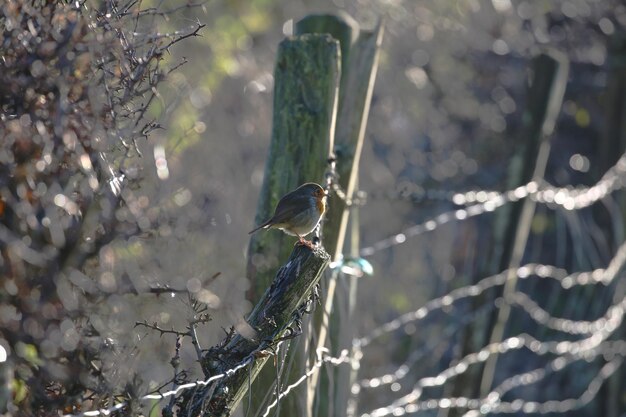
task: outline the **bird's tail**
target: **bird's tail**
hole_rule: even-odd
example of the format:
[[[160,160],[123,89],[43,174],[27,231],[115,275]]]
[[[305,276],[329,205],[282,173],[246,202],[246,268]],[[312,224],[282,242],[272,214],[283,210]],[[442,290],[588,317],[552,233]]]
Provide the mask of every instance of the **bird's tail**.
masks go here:
[[[269,227],[271,223],[271,219],[267,221],[258,226],[248,233],[248,234],[252,234],[259,230],[263,228],[267,228]]]

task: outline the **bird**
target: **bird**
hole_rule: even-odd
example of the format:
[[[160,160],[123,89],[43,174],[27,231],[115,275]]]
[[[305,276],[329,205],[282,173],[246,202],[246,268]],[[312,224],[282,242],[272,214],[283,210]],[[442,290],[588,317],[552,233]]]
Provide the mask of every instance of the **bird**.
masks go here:
[[[313,231],[317,226],[326,210],[327,204],[327,193],[321,186],[315,183],[305,183],[282,197],[279,201],[275,209],[273,216],[249,232],[250,235],[261,229],[269,229],[273,228],[281,230],[287,234],[298,237],[298,243],[313,249],[311,242],[304,239],[304,237]]]

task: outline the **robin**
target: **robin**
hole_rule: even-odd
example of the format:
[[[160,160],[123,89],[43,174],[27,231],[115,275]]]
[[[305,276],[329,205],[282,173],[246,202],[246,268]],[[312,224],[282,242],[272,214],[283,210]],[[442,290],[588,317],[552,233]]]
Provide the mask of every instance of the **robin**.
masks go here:
[[[326,204],[327,194],[321,186],[315,183],[305,183],[296,189],[283,196],[278,203],[273,216],[268,220],[264,222],[253,230],[248,233],[251,234],[262,228],[267,229],[274,228],[279,229],[289,235],[297,236],[300,244],[312,248],[312,243],[302,238],[314,230],[319,223],[326,209]]]

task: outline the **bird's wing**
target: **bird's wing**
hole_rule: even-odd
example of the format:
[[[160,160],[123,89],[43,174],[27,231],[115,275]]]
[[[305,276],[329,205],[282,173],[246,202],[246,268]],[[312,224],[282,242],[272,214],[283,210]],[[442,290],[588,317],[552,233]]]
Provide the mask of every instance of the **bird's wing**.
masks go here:
[[[269,219],[261,224],[248,233],[251,234],[263,228],[266,228],[272,225],[276,225],[279,226],[294,218],[303,211],[302,208],[306,208],[308,207],[306,199],[310,198],[306,196],[290,195],[293,193],[289,193],[279,200],[273,216]]]
[[[309,201],[310,197],[306,196],[290,196],[289,200],[284,197],[279,202],[276,208],[274,215],[271,220],[271,223],[276,224],[282,224],[292,219],[302,212],[307,210],[310,204]]]

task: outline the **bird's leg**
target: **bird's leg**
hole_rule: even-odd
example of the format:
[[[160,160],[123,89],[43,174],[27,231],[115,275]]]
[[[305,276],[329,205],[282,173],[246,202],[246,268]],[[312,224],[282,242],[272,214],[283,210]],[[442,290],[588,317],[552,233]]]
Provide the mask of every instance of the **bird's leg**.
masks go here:
[[[312,250],[314,250],[314,248],[312,242],[305,239],[301,236],[298,233],[298,242],[296,242],[296,245],[300,245],[305,246]]]

